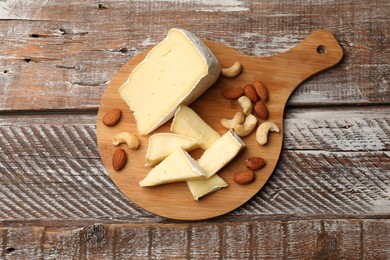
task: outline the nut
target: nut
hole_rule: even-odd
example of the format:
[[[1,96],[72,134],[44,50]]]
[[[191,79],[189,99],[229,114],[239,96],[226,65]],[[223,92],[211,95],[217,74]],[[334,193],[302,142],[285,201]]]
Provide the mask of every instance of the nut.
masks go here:
[[[121,117],[121,110],[119,109],[113,109],[111,110],[110,110],[103,116],[102,121],[106,126],[112,126],[116,125],[119,121]]]
[[[255,177],[254,172],[251,170],[244,170],[236,172],[233,176],[233,179],[237,184],[244,185],[248,184],[254,181]]]
[[[126,143],[129,148],[133,149],[137,149],[139,146],[139,140],[137,136],[128,132],[122,132],[114,136],[114,138],[112,141],[113,145],[117,145],[116,146],[123,143]]]
[[[265,85],[260,81],[256,80],[257,81],[254,81],[253,85],[256,91],[256,92],[262,101],[263,100],[264,102],[268,101],[268,91]]]
[[[115,171],[119,171],[122,170],[125,165],[127,161],[127,156],[126,152],[122,149],[119,149],[115,151],[112,158],[112,166]]]
[[[257,119],[252,113],[245,118],[245,120],[243,124],[237,124],[234,128],[235,133],[240,136],[243,137],[247,136],[253,132],[257,124]]]
[[[230,88],[226,88],[221,92],[222,96],[228,99],[237,99],[243,95],[244,95],[244,90],[242,88],[238,87],[228,87]]]
[[[245,116],[243,112],[237,112],[233,118],[234,119],[227,119],[225,118],[221,119],[221,123],[224,127],[228,129],[232,129],[238,124],[242,124],[244,122],[245,118]]]
[[[259,97],[253,85],[251,84],[247,84],[244,88],[244,93],[252,102],[256,102],[259,101]]]
[[[258,170],[264,167],[266,163],[264,159],[260,157],[249,157],[248,159],[247,157],[246,164],[247,168],[251,170]]]
[[[259,118],[263,120],[267,120],[268,118],[268,110],[265,104],[261,99],[260,101],[259,101],[255,103],[253,108],[254,112]]]
[[[221,73],[224,76],[228,78],[232,78],[237,76],[241,73],[242,69],[242,66],[240,62],[236,62],[229,68],[222,68]]]
[[[244,113],[246,114],[244,115],[248,115],[252,113],[252,103],[250,99],[247,96],[243,95],[245,96],[241,96],[238,100],[238,102],[242,108]]]
[[[279,129],[275,123],[271,122],[265,122],[261,124],[260,125],[256,132],[256,141],[261,145],[265,145],[268,141],[268,132],[271,131],[275,132],[279,132]]]

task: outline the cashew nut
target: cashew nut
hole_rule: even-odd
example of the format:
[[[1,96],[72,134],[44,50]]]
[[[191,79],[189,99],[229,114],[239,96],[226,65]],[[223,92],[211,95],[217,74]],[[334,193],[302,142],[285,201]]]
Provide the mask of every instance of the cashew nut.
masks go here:
[[[261,124],[260,125],[257,130],[256,133],[256,140],[260,145],[264,145],[267,143],[268,139],[268,132],[271,131],[275,132],[279,132],[279,130],[278,126],[274,123],[269,121],[270,122],[265,122]]]
[[[243,124],[239,124],[234,127],[234,130],[236,134],[242,137],[243,137],[247,136],[253,132],[257,124],[257,119],[253,114],[249,114],[246,118]]]
[[[224,127],[228,129],[232,129],[238,124],[242,124],[244,122],[245,118],[245,116],[243,112],[238,112],[234,115],[233,119],[227,119],[225,118],[221,119],[221,123]]]
[[[133,149],[137,149],[139,146],[139,140],[137,136],[128,132],[122,132],[114,136],[114,138],[112,141],[113,145],[117,145],[116,146],[123,143],[126,143],[129,148]]]
[[[238,100],[238,102],[242,108],[244,113],[246,114],[244,115],[248,115],[252,113],[252,103],[250,99],[247,96],[243,95],[245,96],[241,96]]]
[[[221,70],[221,74],[226,77],[231,78],[238,76],[241,72],[242,70],[242,66],[240,62],[235,62],[234,65],[229,68],[224,68]]]

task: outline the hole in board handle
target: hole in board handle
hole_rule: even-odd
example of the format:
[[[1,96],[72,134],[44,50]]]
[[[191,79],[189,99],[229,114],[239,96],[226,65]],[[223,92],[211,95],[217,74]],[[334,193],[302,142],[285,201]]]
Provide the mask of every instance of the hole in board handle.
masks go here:
[[[319,45],[316,50],[319,55],[325,55],[327,52],[327,50],[325,46],[323,45]]]

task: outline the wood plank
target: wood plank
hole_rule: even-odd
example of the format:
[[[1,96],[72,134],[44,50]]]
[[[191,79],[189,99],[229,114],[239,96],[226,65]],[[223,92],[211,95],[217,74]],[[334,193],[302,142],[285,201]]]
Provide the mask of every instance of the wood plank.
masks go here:
[[[14,228],[6,229],[2,228],[1,232],[2,236],[2,240],[0,252],[0,257],[3,258],[10,257],[15,259],[18,258],[24,258],[29,255],[39,258],[43,257],[41,247],[42,240],[44,237],[44,232],[45,228],[41,227],[33,226],[31,227],[20,228],[12,229]]]
[[[389,106],[376,106],[369,109],[365,107],[339,107],[317,108],[286,108],[284,116],[284,131],[283,149],[290,150],[317,150],[340,151],[390,151],[390,129]],[[0,127],[14,127],[18,128],[23,126],[28,127],[41,125],[44,128],[57,126],[59,128],[68,127],[74,125],[91,128],[89,131],[91,136],[87,137],[79,137],[96,140],[95,126],[97,119],[97,110],[86,110],[88,111],[48,112],[29,112],[27,111],[11,113],[0,115]],[[77,139],[80,134],[75,133]],[[96,141],[91,142],[96,146]],[[83,141],[75,141],[78,143]]]
[[[316,244],[322,250],[318,250],[316,257],[319,258],[326,256],[329,258],[337,259],[337,257],[341,255],[351,259],[361,259],[364,254],[363,248],[365,241],[370,241],[372,238],[363,235],[365,231],[363,225],[367,223],[373,223],[369,220],[363,221],[351,221],[347,222],[342,220],[335,220],[333,221],[325,221],[321,222],[321,227],[319,235],[319,239]],[[375,221],[376,225],[381,225],[381,221]]]
[[[245,222],[243,223],[235,223],[232,225],[228,225],[220,227],[221,231],[220,240],[222,245],[221,252],[220,250],[222,258],[241,259],[249,259],[253,256],[251,254],[252,249],[251,247],[255,241],[251,241],[251,235],[252,235],[250,223]]]
[[[150,244],[148,245],[149,251],[151,256],[158,256],[164,259],[169,259],[167,258],[176,259],[185,259],[188,255],[188,231],[189,233],[188,225],[172,225],[168,224],[163,226],[157,225],[152,227],[150,231]]]
[[[188,233],[188,238],[190,242],[189,245],[189,255],[191,259],[218,259],[219,256],[222,249],[221,229],[218,225],[214,225],[199,223],[191,225],[191,229]]]
[[[37,258],[62,259],[67,258],[98,259],[115,257],[120,259],[171,258],[220,259],[231,259],[251,257],[257,259],[261,258],[338,259],[353,258],[386,259],[390,257],[390,243],[388,238],[390,234],[390,219],[352,219],[314,220],[302,219],[297,221],[256,221],[212,223],[208,222],[168,224],[160,223],[128,224],[97,224],[81,227],[43,227],[39,226],[9,227],[1,227],[0,254],[1,258]],[[205,241],[209,241],[217,247],[209,247]]]
[[[289,49],[295,45],[316,29],[323,28],[333,31],[343,47],[346,54],[342,64],[335,70],[318,76],[302,85],[292,96],[289,102],[290,106],[324,105],[335,104],[385,104],[390,102],[388,40],[390,27],[388,1],[384,0],[368,2],[350,0],[336,3],[323,0],[321,5],[315,2],[306,2],[282,5],[272,0],[255,4],[250,1],[214,1],[207,4],[196,1],[187,1],[179,5],[173,4],[169,1],[108,1],[104,3],[75,0],[70,4],[62,1],[46,1],[41,0],[26,2],[5,1],[1,3],[2,13],[0,20],[0,80],[5,83],[0,89],[0,111],[39,109],[97,109],[101,97],[110,79],[125,62],[148,47],[157,43],[164,38],[166,31],[173,25],[187,29],[204,38],[225,44],[249,55],[272,55]],[[315,19],[325,16],[329,19]]]
[[[256,217],[266,219],[272,216],[280,219],[302,216],[317,218],[323,216],[330,218],[341,216],[359,217],[370,216],[389,216],[390,166],[388,117],[386,112],[381,108],[364,113],[364,107],[340,113],[332,113],[326,109],[311,111],[292,109],[286,122],[286,135],[290,141],[285,141],[285,146],[276,170],[263,189],[248,203],[225,217],[226,221],[230,218],[241,219]],[[96,143],[95,115],[52,115],[39,115],[12,119],[12,115],[0,116],[0,185],[0,220],[7,224],[23,220],[36,221],[61,219],[65,221],[79,220],[89,223],[95,219],[106,223],[128,221],[138,223],[147,220],[159,221],[163,220],[144,211],[126,199],[113,184],[107,174],[100,159]],[[327,138],[331,134],[341,136],[348,145],[346,149],[340,149],[339,140]],[[369,139],[378,140],[378,147],[366,145]],[[331,127],[323,129],[325,123]],[[345,123],[352,125],[348,129]],[[338,147],[333,151],[329,147]],[[359,129],[363,129],[364,136]]]
[[[282,257],[286,257],[287,251],[287,228],[286,222],[276,221],[266,221],[264,222],[255,222],[252,228],[251,237],[251,247],[253,259],[277,259]]]
[[[390,151],[390,106],[384,106],[370,109],[360,107],[349,109],[342,107],[325,108],[321,109],[316,108],[306,109],[287,109],[285,116],[285,126],[284,141],[283,145],[284,149],[305,150],[349,151]]]
[[[367,243],[364,243],[364,247],[371,248],[373,249],[368,251],[364,250],[362,254],[365,258],[378,259],[388,259],[389,257],[387,250],[387,248],[390,248],[390,229],[388,225],[384,225],[377,221],[368,221],[362,223],[362,228],[364,232],[362,235],[363,236],[363,240],[367,240]],[[376,245],[381,244],[381,247]]]
[[[111,233],[113,233],[112,239],[114,247],[112,252],[117,255],[124,256],[133,259],[141,259],[147,255],[151,255],[152,231],[151,233],[152,228],[146,225],[145,226],[140,226],[129,229],[125,226],[114,226],[110,228]]]

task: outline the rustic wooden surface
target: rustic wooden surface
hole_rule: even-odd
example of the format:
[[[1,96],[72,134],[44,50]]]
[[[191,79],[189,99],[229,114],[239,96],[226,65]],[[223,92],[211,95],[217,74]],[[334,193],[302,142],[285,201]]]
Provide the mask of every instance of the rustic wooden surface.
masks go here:
[[[0,259],[112,259],[176,258],[225,259],[261,258],[324,259],[390,259],[390,86],[390,55],[389,51],[390,19],[390,4],[387,0],[303,1],[196,0],[176,1],[92,1],[0,0]],[[319,75],[301,85],[290,98],[285,113],[283,150],[275,172],[259,194],[243,206],[228,214],[208,221],[190,222],[173,221],[150,214],[136,206],[124,197],[111,181],[101,162],[96,141],[96,118],[99,102],[111,78],[121,66],[137,54],[160,41],[171,27],[185,28],[203,38],[222,43],[250,55],[272,55],[289,49],[315,30],[322,28],[332,31],[343,48],[345,56],[338,68]]]

